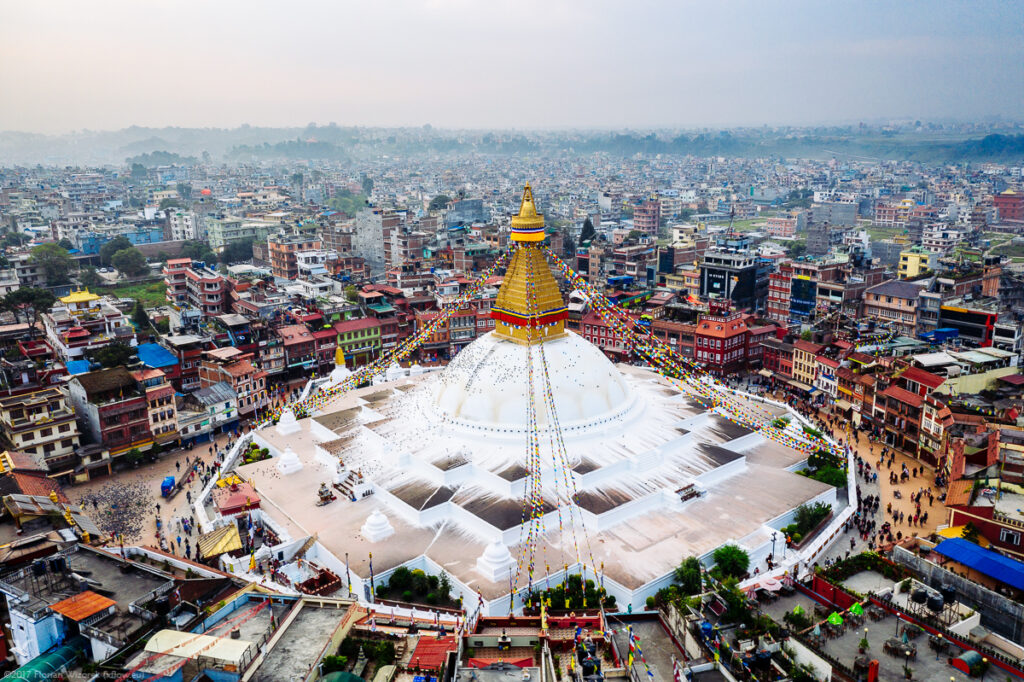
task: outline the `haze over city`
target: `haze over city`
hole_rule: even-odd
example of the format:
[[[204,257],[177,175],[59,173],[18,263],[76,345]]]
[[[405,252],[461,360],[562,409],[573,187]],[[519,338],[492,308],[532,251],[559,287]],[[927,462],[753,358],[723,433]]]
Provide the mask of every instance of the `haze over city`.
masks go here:
[[[344,125],[497,128],[628,128],[843,123],[890,118],[969,120],[997,116],[1015,118],[1024,107],[1024,31],[1021,2],[726,3],[401,0],[394,2],[104,2],[5,2],[0,9],[0,130],[58,133],[84,129],[107,130],[132,126],[233,127],[238,125],[299,126],[311,121]]]

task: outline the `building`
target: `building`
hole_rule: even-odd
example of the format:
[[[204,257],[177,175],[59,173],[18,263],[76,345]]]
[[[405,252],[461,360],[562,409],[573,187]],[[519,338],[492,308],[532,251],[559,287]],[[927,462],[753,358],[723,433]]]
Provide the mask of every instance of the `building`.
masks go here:
[[[223,382],[227,383],[235,393],[238,412],[242,418],[246,418],[263,409],[269,404],[266,382],[268,374],[254,366],[252,361],[254,357],[252,353],[246,353],[232,346],[205,351],[200,366],[200,385],[204,388]]]
[[[694,359],[705,366],[706,370],[714,376],[721,377],[736,373],[747,366],[748,329],[742,314],[730,310],[729,304],[712,302],[711,311],[699,317],[694,332]]]
[[[701,277],[701,295],[707,297],[715,297],[734,302],[736,308],[754,310],[763,306],[768,291],[768,272],[766,267],[758,263],[756,256],[750,252],[715,249],[709,249],[705,253],[700,265]]]
[[[229,283],[222,275],[187,258],[168,260],[163,269],[167,300],[180,306],[188,306],[199,310],[204,317],[213,317],[228,311],[230,305],[229,292]]]
[[[198,219],[193,212],[180,209],[169,209],[166,211],[170,241],[200,241],[205,240],[205,221]]]
[[[385,269],[388,259],[391,231],[400,227],[402,221],[398,214],[389,213],[379,208],[364,208],[357,213],[351,243],[354,254],[363,258],[370,269],[374,272],[379,272]]]
[[[304,233],[289,233],[282,231],[271,235],[267,239],[270,263],[274,276],[292,280],[297,278],[299,274],[297,254],[304,251],[314,251],[320,249],[322,242],[316,238]]]
[[[803,385],[804,390],[808,391],[814,386],[817,374],[818,364],[817,358],[825,346],[801,339],[793,341],[792,378]]]
[[[59,387],[53,386],[32,392],[0,398],[0,426],[6,439],[15,449],[38,457],[50,474],[61,474],[77,465],[76,451],[79,446],[79,431],[74,412],[70,408],[65,393]]]
[[[998,216],[1001,221],[1024,221],[1024,194],[1009,189],[993,197],[993,205],[998,212]]]
[[[661,220],[661,207],[660,202],[656,199],[649,199],[634,208],[633,221],[633,225],[634,229],[653,237],[657,237],[660,228]]]
[[[254,221],[236,217],[221,217],[207,216],[205,220],[206,234],[206,241],[213,250],[219,252],[227,245],[249,241],[265,241],[271,230],[277,227],[280,223]]]
[[[209,341],[199,336],[188,334],[175,334],[164,337],[164,346],[174,357],[177,361],[177,377],[171,376],[172,382],[179,391],[183,393],[198,389],[200,385],[199,373],[203,351],[209,346]]]
[[[144,392],[148,410],[149,420],[149,427],[155,443],[162,445],[177,443],[178,437],[178,423],[174,388],[161,370],[152,368],[131,371],[132,377]]]
[[[353,368],[367,364],[378,358],[382,348],[382,323],[374,317],[361,318],[334,323],[334,330],[337,336],[337,348],[344,357],[346,366]],[[445,336],[445,344],[449,338],[447,332]]]
[[[286,368],[290,373],[304,375],[317,364],[315,340],[312,333],[306,325],[286,325],[276,329],[277,336],[281,339],[284,351]]]
[[[72,376],[67,383],[71,403],[74,407],[81,433],[89,437],[92,443],[108,451],[112,457],[123,454],[134,449],[149,449],[154,441],[150,430],[149,407],[146,396],[132,375],[124,367],[115,367]]]
[[[127,316],[116,307],[111,299],[103,298],[85,289],[60,298],[50,311],[42,316],[48,342],[61,358],[68,360],[82,359],[89,352],[117,342],[134,347],[137,343],[133,327]]]
[[[864,316],[883,326],[889,328],[902,335],[912,337],[916,335],[918,306],[923,284],[898,280],[891,280],[868,288],[865,293],[864,308]]]
[[[938,261],[936,252],[923,247],[914,246],[909,249],[900,252],[900,256],[898,270],[898,275],[900,279],[912,279],[935,269]]]

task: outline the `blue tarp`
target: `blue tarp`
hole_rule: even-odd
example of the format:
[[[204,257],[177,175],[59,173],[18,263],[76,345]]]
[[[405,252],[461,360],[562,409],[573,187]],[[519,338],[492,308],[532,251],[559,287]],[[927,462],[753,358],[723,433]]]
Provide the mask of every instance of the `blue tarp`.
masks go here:
[[[1019,590],[1024,590],[1024,563],[1020,562],[979,546],[962,538],[952,538],[939,543],[933,551],[994,579],[998,580]]]
[[[90,361],[86,360],[68,360],[65,364],[70,375],[75,375],[87,373],[90,371]]]
[[[160,369],[177,365],[179,360],[168,350],[159,344],[155,343],[147,343],[141,344],[136,349],[139,360],[144,364],[151,368]]]

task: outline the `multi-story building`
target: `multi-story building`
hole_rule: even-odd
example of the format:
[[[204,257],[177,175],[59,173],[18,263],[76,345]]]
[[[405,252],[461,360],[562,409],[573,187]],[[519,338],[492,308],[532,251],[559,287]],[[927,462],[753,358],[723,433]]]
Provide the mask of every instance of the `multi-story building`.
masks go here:
[[[203,352],[210,345],[208,340],[192,334],[177,334],[164,337],[163,341],[165,346],[177,360],[178,374],[176,383],[172,377],[172,382],[180,392],[185,393],[198,389],[200,385],[199,374]]]
[[[299,274],[297,259],[297,252],[317,250],[321,248],[321,241],[307,233],[289,233],[281,231],[269,236],[267,240],[270,263],[274,276],[289,279],[296,279]]]
[[[266,407],[269,403],[266,382],[268,373],[257,369],[252,362],[254,354],[244,352],[233,346],[204,351],[199,370],[200,385],[205,388],[221,382],[227,383],[235,393],[238,413],[245,418]]]
[[[916,332],[918,304],[923,285],[919,283],[900,280],[891,280],[868,288],[865,293],[864,308],[864,316],[869,318],[906,336],[914,336]]]
[[[248,241],[265,241],[271,230],[277,227],[280,223],[247,220],[236,217],[220,217],[206,216],[205,222],[207,242],[214,251],[221,251],[226,245]]]
[[[777,338],[769,338],[761,342],[762,350],[762,361],[764,370],[785,379],[793,377],[793,359],[795,350],[793,344]]]
[[[337,346],[344,354],[346,365],[353,368],[361,366],[373,361],[379,356],[382,347],[381,330],[381,323],[375,316],[334,323],[334,330],[337,335]]]
[[[659,201],[655,199],[651,199],[645,201],[634,209],[633,222],[634,229],[651,236],[657,237],[659,231],[661,220],[661,206]]]
[[[737,372],[746,367],[747,362],[748,328],[742,315],[729,309],[729,304],[712,302],[711,311],[699,317],[694,333],[694,359],[704,364],[708,372],[715,376],[726,376]]]
[[[993,204],[998,213],[999,221],[1005,221],[1009,220],[1018,221],[1024,221],[1024,194],[1009,189],[993,197]]]
[[[900,257],[898,271],[898,275],[900,279],[912,279],[924,273],[935,269],[938,260],[936,252],[923,247],[914,246],[907,250],[900,252]]]
[[[112,457],[123,454],[133,449],[149,449],[153,442],[149,424],[149,409],[146,396],[128,370],[122,367],[114,367],[72,376],[67,383],[71,403],[74,407],[81,433],[88,436],[92,443],[108,451]]]
[[[797,339],[793,344],[792,376],[794,380],[799,382],[809,389],[814,386],[818,367],[817,357],[824,348],[821,344],[817,344],[803,339]]]
[[[168,380],[164,372],[158,369],[147,368],[130,372],[132,377],[144,392],[147,405],[149,420],[149,426],[154,442],[163,445],[170,443],[175,443],[178,439],[178,426],[175,396],[175,389]]]
[[[384,269],[388,261],[387,257],[390,250],[390,235],[392,230],[400,227],[402,221],[399,215],[387,212],[383,209],[377,208],[364,208],[357,214],[352,236],[352,251],[357,255],[365,259],[367,265],[373,272],[378,272]]]
[[[756,256],[750,252],[716,249],[707,250],[700,265],[701,277],[701,296],[714,297],[733,302],[737,308],[757,309],[762,306],[767,295],[768,285],[768,272],[766,267],[758,263]]]
[[[57,354],[66,360],[82,359],[87,352],[118,342],[134,347],[137,343],[133,327],[126,315],[116,308],[111,300],[101,297],[86,290],[73,292],[59,299],[57,304],[42,316],[48,342]]]
[[[286,369],[293,374],[304,374],[316,365],[315,340],[312,333],[306,325],[286,325],[276,329],[277,334],[281,340],[284,348]]]
[[[894,447],[914,456],[918,454],[920,436],[921,414],[925,399],[917,394],[895,385],[891,385],[876,395],[875,401],[876,409],[881,402],[885,410],[884,423],[886,444]]]
[[[874,219],[875,224],[885,227],[898,228],[904,228],[908,222],[911,212],[915,205],[913,200],[909,199],[903,199],[896,202],[881,202],[877,203],[874,210],[875,214]]]
[[[169,236],[172,241],[191,241],[204,240],[206,236],[205,231],[205,222],[198,219],[193,212],[181,209],[168,209],[166,212]]]
[[[216,434],[233,430],[238,426],[239,416],[237,405],[237,397],[227,382],[219,382],[210,386],[198,389],[185,395],[178,406],[179,435],[182,442],[189,445],[208,440]]]
[[[922,232],[921,247],[936,254],[946,254],[963,241],[965,236],[963,232],[941,223],[929,224]]]
[[[52,476],[73,469],[77,461],[76,450],[79,445],[79,432],[74,413],[69,407],[65,393],[59,387],[49,387],[37,391],[0,398],[0,426],[8,442],[17,450],[38,456]]]
[[[214,317],[228,311],[230,305],[229,290],[229,283],[226,278],[209,268],[203,267],[187,258],[168,260],[163,270],[167,299],[180,306],[189,306],[200,311],[204,317]]]

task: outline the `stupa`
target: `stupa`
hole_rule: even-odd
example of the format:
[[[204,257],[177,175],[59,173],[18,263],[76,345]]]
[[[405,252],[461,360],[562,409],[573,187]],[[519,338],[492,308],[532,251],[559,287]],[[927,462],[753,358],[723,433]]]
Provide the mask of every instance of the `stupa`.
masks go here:
[[[771,540],[797,505],[818,501],[839,505],[835,488],[792,473],[805,457],[693,402],[661,376],[647,369],[613,364],[599,348],[565,327],[569,314],[543,250],[544,222],[528,185],[510,227],[516,247],[491,312],[496,328],[468,345],[441,371],[407,376],[347,393],[331,412],[310,418],[308,429],[316,448],[295,446],[305,468],[285,478],[263,461],[244,466],[242,477],[255,483],[271,522],[281,513],[282,539],[298,531],[317,538],[327,564],[341,570],[340,558],[349,554],[353,585],[366,584],[370,551],[378,579],[400,564],[448,574],[470,604],[482,599],[485,613],[508,613],[511,574],[520,588],[527,587],[524,499],[532,466],[540,482],[535,501],[539,535],[534,548],[535,582],[601,565],[601,580],[623,609],[629,603],[636,608],[671,579],[672,570],[688,555],[706,556],[725,542],[739,542],[750,551],[753,566],[782,547]],[[362,486],[356,499],[317,508],[296,487],[315,491],[322,480],[336,475],[341,490]],[[269,444],[283,450],[290,440],[264,429]],[[325,452],[338,459],[333,469],[322,461]],[[538,448],[531,464],[529,442]]]

